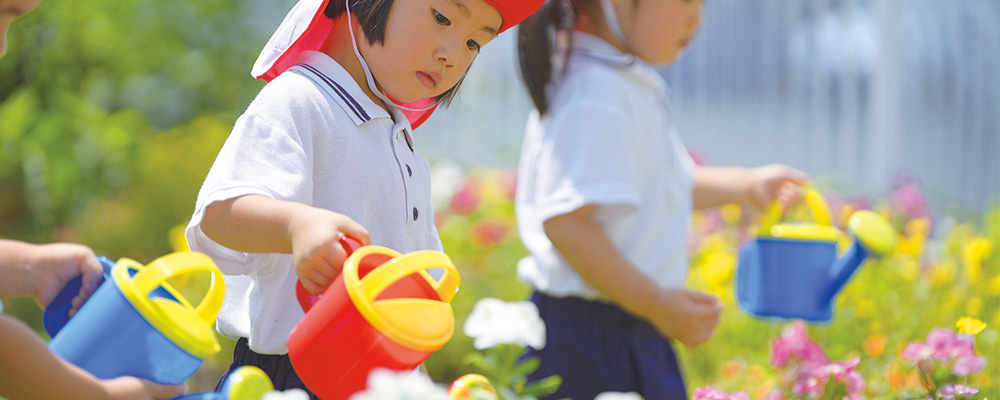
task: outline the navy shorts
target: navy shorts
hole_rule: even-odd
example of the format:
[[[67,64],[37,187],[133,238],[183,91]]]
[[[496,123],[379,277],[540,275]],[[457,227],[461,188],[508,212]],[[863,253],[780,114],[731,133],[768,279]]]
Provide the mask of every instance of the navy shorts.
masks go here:
[[[225,381],[231,373],[241,366],[250,365],[258,367],[269,376],[276,390],[282,391],[294,388],[299,388],[305,390],[312,400],[318,400],[318,397],[311,392],[298,377],[291,364],[288,355],[270,355],[257,353],[249,349],[247,338],[239,338],[235,346],[232,364],[223,374],[219,381],[215,390],[220,391]]]
[[[528,349],[523,357],[540,356],[540,368],[528,378],[533,381],[555,374],[562,376],[563,383],[557,392],[540,400],[559,399],[590,400],[604,392],[637,392],[646,399],[669,400],[687,400],[686,391],[678,362],[669,340],[665,339],[649,324],[612,305],[575,298],[556,298],[536,292],[530,300],[538,307],[546,326],[546,346],[541,350]]]

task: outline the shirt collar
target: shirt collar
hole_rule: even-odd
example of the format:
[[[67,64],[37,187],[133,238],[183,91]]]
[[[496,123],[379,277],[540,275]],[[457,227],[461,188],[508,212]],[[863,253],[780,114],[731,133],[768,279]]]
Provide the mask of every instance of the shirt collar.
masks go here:
[[[350,74],[337,62],[328,55],[322,52],[312,50],[302,51],[297,68],[307,72],[310,77],[338,103],[357,126],[376,118],[390,118],[390,113],[375,103],[369,98]],[[401,117],[395,115],[398,111],[392,115],[397,122]]]
[[[606,41],[589,33],[573,31],[573,52],[572,57],[577,60],[584,59],[595,60],[607,65],[622,68],[629,74],[636,78],[642,83],[653,87],[665,92],[668,90],[664,80],[652,65],[631,54],[622,52]]]

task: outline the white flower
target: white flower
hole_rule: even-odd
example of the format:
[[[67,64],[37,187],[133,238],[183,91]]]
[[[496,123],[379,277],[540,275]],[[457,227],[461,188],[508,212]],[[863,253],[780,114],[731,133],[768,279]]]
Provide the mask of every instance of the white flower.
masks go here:
[[[622,393],[620,392],[604,392],[597,395],[594,400],[643,400],[642,396],[635,392]]]
[[[277,391],[273,391],[266,393],[262,396],[261,400],[309,400],[310,398],[308,394],[303,389],[294,388],[281,392]]]
[[[465,175],[461,166],[455,161],[445,159],[436,162],[433,166],[431,172],[431,191],[432,202],[436,208],[442,209],[446,207],[450,201],[453,195],[457,192],[464,182]]]
[[[412,371],[398,371],[382,368],[376,368],[369,374],[367,387],[365,391],[356,393],[351,396],[349,400],[447,400],[447,394],[445,390],[437,386],[425,375]]]
[[[524,347],[529,346],[539,350],[545,346],[545,326],[535,305],[529,301],[509,302],[494,298],[483,298],[477,302],[473,310],[466,320],[464,327],[465,334],[474,339],[474,347],[479,350],[494,347],[501,344],[512,344]]]

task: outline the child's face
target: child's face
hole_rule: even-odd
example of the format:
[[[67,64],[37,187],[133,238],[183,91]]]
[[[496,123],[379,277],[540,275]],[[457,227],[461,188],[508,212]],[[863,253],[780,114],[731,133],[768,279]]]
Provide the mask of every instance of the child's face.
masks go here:
[[[659,65],[673,62],[692,41],[700,25],[702,0],[619,0],[617,6],[625,34],[631,50],[634,54],[650,64]]]
[[[410,102],[425,98],[436,97],[456,85],[472,63],[480,48],[495,37],[502,23],[499,12],[483,0],[396,0],[391,7],[386,24],[384,43],[371,45],[365,40],[358,40],[360,49],[381,89],[396,99],[405,102]]]
[[[0,0],[0,58],[6,51],[6,36],[7,30],[11,22],[16,18],[30,11],[42,1],[40,0]]]

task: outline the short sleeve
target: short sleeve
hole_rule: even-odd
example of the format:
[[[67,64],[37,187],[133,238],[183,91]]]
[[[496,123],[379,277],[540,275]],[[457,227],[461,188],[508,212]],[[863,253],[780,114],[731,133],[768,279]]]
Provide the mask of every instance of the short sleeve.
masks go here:
[[[266,258],[258,254],[239,252],[221,245],[204,234],[200,227],[206,207],[212,203],[247,195],[261,195],[276,199],[294,201],[308,204],[312,203],[312,166],[311,153],[305,150],[310,146],[307,132],[302,135],[277,127],[259,116],[248,112],[238,119],[231,134],[221,149],[200,190],[193,215],[186,232],[186,237],[192,250],[204,253],[211,256],[225,274],[251,274]]]
[[[555,216],[571,212],[585,205],[593,205],[621,207],[628,211],[635,211],[640,207],[639,180],[633,140],[627,131],[629,125],[627,117],[618,110],[596,103],[580,102],[572,107],[561,109],[544,128],[542,143],[538,152],[536,189],[539,200],[539,217],[543,221]]]

